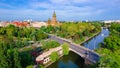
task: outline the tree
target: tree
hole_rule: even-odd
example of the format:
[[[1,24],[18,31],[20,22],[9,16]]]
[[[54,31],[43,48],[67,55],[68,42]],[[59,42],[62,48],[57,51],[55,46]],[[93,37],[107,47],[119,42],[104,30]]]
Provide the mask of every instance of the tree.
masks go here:
[[[6,43],[0,42],[0,67],[5,68],[9,68],[8,62],[7,59],[6,50],[7,46],[4,44]]]
[[[30,65],[25,68],[33,68],[33,65]]]
[[[44,66],[40,64],[39,67],[40,68],[44,68]]]
[[[33,63],[32,57],[30,53],[32,52],[28,51],[23,51],[21,52],[20,52],[21,64],[23,68],[24,68],[28,65],[34,64]]]
[[[80,31],[77,33],[79,36],[79,38],[83,38],[83,36],[81,32]]]
[[[43,26],[39,29],[41,30],[45,32],[46,32],[47,28],[44,26]]]
[[[42,32],[44,31],[38,30],[35,35],[37,41],[43,39],[48,38],[48,35],[44,33]]]
[[[13,68],[13,63],[14,65],[13,60],[13,50],[12,49],[8,49],[7,52],[7,58],[8,62],[7,60],[9,68]]]
[[[18,49],[14,49],[14,68],[22,68],[20,63],[20,59],[19,54],[17,50]]]
[[[60,43],[56,42],[58,41],[50,40],[46,40],[48,41],[44,41],[42,42],[43,46],[41,46],[45,49],[47,49],[54,48],[60,46]]]
[[[0,33],[1,35],[5,35],[6,33],[5,28],[1,28],[0,26]]]
[[[83,32],[84,36],[89,36],[89,32],[86,28]]]
[[[111,23],[110,30],[115,30],[119,32],[120,32],[120,24],[114,23],[112,25]]]
[[[98,50],[97,50],[101,55],[101,56],[98,66],[101,67],[117,68],[120,68],[120,37],[119,39],[120,35],[119,37],[120,31],[119,33],[120,25],[116,23],[113,24],[111,24],[110,29],[111,33],[110,31],[110,36],[108,36],[108,37],[104,39],[104,47]]]
[[[112,50],[112,51],[118,48],[119,45],[120,47],[120,39],[118,37],[114,36],[110,36],[106,38],[105,37],[104,44],[108,50],[109,49]]]
[[[108,49],[102,49],[101,51],[102,55],[100,59],[99,64],[98,66],[101,67],[106,67],[115,68],[119,68],[120,66],[120,59],[118,51],[116,54],[116,52],[114,53],[110,52],[112,51]],[[120,51],[120,50],[119,49],[119,51]]]
[[[50,56],[50,59],[54,62],[59,59],[59,56],[57,52],[52,52]]]
[[[55,32],[55,31],[54,27],[50,25],[50,26],[47,27],[46,31],[47,33],[51,33]]]
[[[68,55],[69,53],[69,45],[66,43],[65,42],[62,46],[63,52],[64,55]]]

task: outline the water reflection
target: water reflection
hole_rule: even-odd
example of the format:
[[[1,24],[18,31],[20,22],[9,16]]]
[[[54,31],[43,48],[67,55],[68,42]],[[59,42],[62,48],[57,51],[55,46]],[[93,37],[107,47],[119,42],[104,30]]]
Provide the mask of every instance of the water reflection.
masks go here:
[[[84,68],[85,64],[84,63],[84,59],[82,58],[78,55],[73,52],[70,51],[69,55],[61,57],[60,59],[48,67],[49,68]],[[101,33],[99,34],[95,37],[91,39],[87,42],[83,44],[85,47],[90,49],[93,50],[100,47],[99,46],[98,44],[104,41],[104,38],[109,36],[109,30],[107,29],[102,29]]]
[[[87,42],[83,44],[85,47],[90,49],[93,50],[100,47],[99,46],[98,44],[103,42],[105,37],[108,37],[109,35],[109,30],[107,29],[102,29],[101,33],[95,37],[91,39]]]
[[[84,59],[82,58],[78,55],[73,52],[72,53],[70,50],[69,55],[61,57],[60,59],[48,67],[49,68],[84,68]]]

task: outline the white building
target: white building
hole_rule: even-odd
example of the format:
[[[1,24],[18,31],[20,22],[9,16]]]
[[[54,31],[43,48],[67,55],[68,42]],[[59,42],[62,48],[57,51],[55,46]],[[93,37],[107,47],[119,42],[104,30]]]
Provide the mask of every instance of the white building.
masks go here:
[[[110,23],[115,22],[119,23],[120,21],[120,20],[107,20],[103,22],[106,23]]]
[[[0,27],[2,27],[2,23],[0,21]]]
[[[43,26],[47,26],[47,23],[43,22],[33,22],[30,24],[32,27],[39,28]]]
[[[50,60],[51,62],[50,56],[52,52],[58,52],[58,55],[62,55],[63,53],[62,47],[61,46],[59,47],[53,48],[48,51],[43,53],[36,58],[36,62],[41,64],[45,64],[49,62]]]

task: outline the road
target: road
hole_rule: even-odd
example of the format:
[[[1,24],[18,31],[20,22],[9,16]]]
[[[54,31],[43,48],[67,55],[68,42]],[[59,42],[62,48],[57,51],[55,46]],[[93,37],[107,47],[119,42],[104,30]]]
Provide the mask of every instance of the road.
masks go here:
[[[89,60],[90,62],[95,63],[99,61],[100,56],[96,53],[95,52],[90,50],[90,49],[84,47],[74,43],[66,39],[62,38],[52,35],[50,35],[49,39],[50,37],[50,39],[58,41],[60,44],[67,43],[69,44],[70,49],[85,59]]]

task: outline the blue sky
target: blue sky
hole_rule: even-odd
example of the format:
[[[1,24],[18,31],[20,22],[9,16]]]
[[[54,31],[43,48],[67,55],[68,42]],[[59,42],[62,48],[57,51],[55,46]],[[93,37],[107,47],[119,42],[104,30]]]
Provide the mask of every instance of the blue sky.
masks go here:
[[[115,20],[120,19],[120,0],[0,0],[0,20],[19,20],[30,19],[42,21],[46,21],[50,16],[51,19],[54,10],[55,10],[57,15],[57,19],[61,21],[62,20],[66,21],[70,21],[74,20],[72,21],[89,20],[113,20],[113,19]]]

